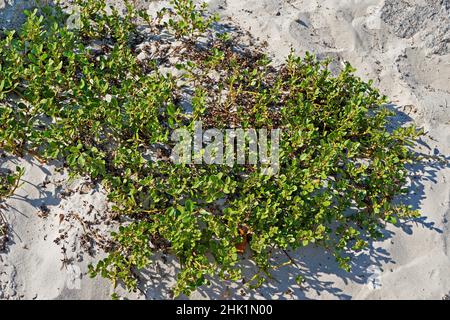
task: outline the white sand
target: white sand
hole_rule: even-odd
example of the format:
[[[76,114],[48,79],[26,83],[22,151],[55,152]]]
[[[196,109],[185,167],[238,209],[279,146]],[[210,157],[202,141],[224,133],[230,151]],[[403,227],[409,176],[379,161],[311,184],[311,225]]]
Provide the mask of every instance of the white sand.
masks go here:
[[[450,0],[247,0],[210,0],[211,10],[220,13],[224,23],[232,23],[239,26],[261,42],[267,41],[269,53],[278,61],[282,61],[292,47],[299,55],[309,50],[320,57],[331,56],[338,61],[350,61],[364,79],[373,79],[379,88],[392,99],[392,108],[397,111],[396,121],[398,125],[413,121],[427,131],[419,150],[430,155],[440,154],[450,159]],[[275,280],[254,292],[238,284],[214,283],[212,287],[199,290],[192,298],[267,298],[362,299],[440,299],[450,292],[450,233],[448,221],[450,217],[450,166],[433,162],[412,168],[411,191],[407,200],[423,214],[423,218],[413,223],[387,229],[385,241],[374,243],[371,249],[357,257],[352,273],[346,273],[338,268],[333,258],[321,249],[310,247],[291,255],[307,275],[304,286],[299,287],[294,280],[298,273],[292,265],[274,273]],[[86,274],[87,265],[103,256],[102,249],[93,245],[93,257],[83,251],[80,239],[85,232],[76,215],[87,221],[95,222],[90,232],[100,237],[117,226],[109,219],[105,194],[98,185],[93,188],[83,187],[84,180],[67,183],[67,175],[55,172],[55,166],[39,164],[36,160],[28,159],[0,159],[1,168],[14,166],[17,161],[26,169],[23,185],[14,197],[7,201],[6,214],[11,225],[11,242],[6,253],[0,254],[0,298],[23,299],[108,299],[112,289],[107,281],[99,278],[89,279]],[[170,288],[173,284],[176,265],[171,257],[167,257],[167,264],[159,260],[145,272],[142,289],[148,299],[170,298]],[[39,217],[42,203],[50,209],[47,219]],[[152,8],[162,6],[161,2],[153,2]],[[140,294],[128,296],[136,299],[145,297]],[[74,190],[74,194],[63,196],[67,190]],[[53,241],[65,234],[58,244]],[[45,188],[41,185],[44,181],[48,182]],[[287,258],[280,255],[280,262]],[[246,261],[250,271],[253,267]]]

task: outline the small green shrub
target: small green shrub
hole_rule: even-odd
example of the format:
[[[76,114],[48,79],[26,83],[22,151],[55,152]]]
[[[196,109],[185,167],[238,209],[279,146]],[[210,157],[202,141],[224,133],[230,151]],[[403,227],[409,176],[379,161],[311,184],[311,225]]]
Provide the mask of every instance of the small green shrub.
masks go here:
[[[127,5],[128,11],[122,15],[115,10],[107,14],[105,1],[79,0],[82,24],[80,30],[69,30],[64,24],[63,13],[47,15],[48,10],[27,12],[28,19],[19,33],[7,32],[0,41],[0,148],[17,154],[32,153],[43,159],[60,159],[75,173],[88,175],[105,185],[118,213],[133,220],[112,235],[113,248],[108,257],[91,268],[91,274],[123,282],[129,289],[136,289],[138,284],[136,274],[150,263],[155,251],[167,251],[176,255],[181,266],[175,293],[189,294],[213,277],[230,280],[240,279],[239,255],[247,248],[260,270],[251,285],[260,284],[272,269],[271,256],[277,250],[297,249],[314,243],[333,252],[340,265],[348,271],[352,253],[364,249],[371,239],[378,239],[385,224],[416,216],[417,212],[393,200],[406,191],[407,164],[414,160],[409,148],[420,133],[414,126],[399,128],[390,133],[386,128],[392,113],[382,106],[387,100],[371,85],[356,77],[348,64],[338,76],[332,76],[328,68],[329,61],[319,61],[311,55],[301,58],[290,55],[282,66],[275,68],[268,57],[255,50],[242,48],[228,35],[215,33],[213,26],[217,20],[188,0],[173,0],[174,10],[164,10],[154,18]],[[167,160],[167,152],[173,145],[169,138],[174,129],[183,128],[193,129],[193,122],[200,120],[204,123],[204,128],[282,128],[279,175],[265,176],[257,165],[176,165]],[[147,61],[137,60],[136,43],[147,37],[156,45]],[[137,22],[146,21],[152,31],[150,35],[138,32]],[[153,148],[157,149],[158,161],[149,161],[144,153]],[[193,112],[186,112],[181,99],[189,94]],[[100,49],[94,50],[91,44],[100,42]],[[168,33],[179,41],[165,40]],[[172,68],[167,73],[167,62]]]

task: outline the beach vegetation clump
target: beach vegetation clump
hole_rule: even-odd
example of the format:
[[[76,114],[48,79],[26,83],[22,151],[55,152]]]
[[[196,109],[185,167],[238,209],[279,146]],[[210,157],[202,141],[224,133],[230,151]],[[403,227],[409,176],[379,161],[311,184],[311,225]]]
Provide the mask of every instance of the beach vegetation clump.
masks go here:
[[[421,133],[413,125],[387,129],[392,113],[385,107],[386,99],[373,86],[354,75],[354,69],[347,63],[338,75],[331,74],[328,61],[318,61],[311,53],[301,58],[291,54],[282,65],[276,66],[261,49],[243,45],[223,30],[218,19],[190,0],[173,0],[173,9],[165,9],[154,17],[126,2],[125,13],[107,7],[104,0],[76,0],[79,10],[78,28],[69,28],[66,23],[67,15],[56,7],[27,11],[27,20],[19,32],[7,31],[0,37],[0,148],[16,155],[32,154],[43,160],[59,159],[73,174],[86,175],[105,186],[117,217],[123,224],[111,237],[111,249],[107,257],[90,268],[91,275],[100,275],[134,290],[138,288],[139,271],[151,264],[157,252],[174,254],[180,265],[174,295],[189,294],[198,287],[209,283],[212,278],[237,281],[242,278],[241,260],[244,253],[256,266],[257,273],[246,283],[252,286],[262,285],[275,267],[273,254],[312,245],[319,246],[333,254],[342,268],[350,271],[354,254],[368,247],[370,241],[380,238],[386,223],[399,223],[418,215],[398,198],[408,191],[406,166],[415,160],[410,148]],[[230,128],[280,130],[279,149],[279,166],[277,174],[268,175],[261,164],[173,163],[170,158],[174,143],[171,138],[174,131],[183,128],[192,133],[200,120],[204,130]]]

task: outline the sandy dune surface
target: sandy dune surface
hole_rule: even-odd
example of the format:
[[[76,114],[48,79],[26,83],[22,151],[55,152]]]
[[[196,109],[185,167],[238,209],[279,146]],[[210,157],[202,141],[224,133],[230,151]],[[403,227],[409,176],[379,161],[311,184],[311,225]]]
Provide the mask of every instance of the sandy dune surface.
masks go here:
[[[209,0],[210,10],[221,15],[223,23],[238,26],[261,44],[267,43],[267,51],[279,63],[293,49],[299,56],[310,50],[321,58],[332,57],[337,71],[344,61],[349,61],[364,80],[373,79],[376,86],[392,100],[391,107],[396,113],[392,126],[414,122],[427,132],[416,149],[424,154],[438,155],[450,161],[450,0]],[[354,260],[352,273],[340,270],[332,257],[321,249],[310,247],[290,255],[297,263],[274,272],[274,280],[257,290],[250,290],[241,284],[214,282],[211,287],[198,290],[192,297],[202,299],[214,298],[259,299],[441,299],[450,292],[450,167],[448,163],[431,160],[411,168],[409,203],[421,211],[423,217],[400,227],[388,227],[384,241],[372,243],[369,249]],[[91,279],[86,274],[88,264],[103,257],[102,240],[116,226],[109,216],[105,191],[83,179],[69,180],[66,172],[56,163],[44,165],[31,158],[20,159],[3,156],[0,160],[0,168],[12,168],[19,164],[26,170],[22,186],[14,196],[6,201],[3,208],[11,226],[10,242],[6,253],[0,253],[0,299],[109,299],[112,289],[107,281],[99,278]],[[138,294],[127,294],[131,298],[159,299],[172,297],[170,291],[178,264],[168,255],[162,259],[155,257],[155,263],[142,274],[142,285]],[[8,1],[0,1],[0,27],[7,26],[5,18],[13,13]],[[296,285],[297,268],[301,268],[306,276],[303,286]],[[164,0],[149,3],[150,11],[165,5]],[[88,232],[98,242],[94,246],[83,236]],[[242,261],[250,273],[253,267],[247,259]],[[287,258],[280,254],[280,262]]]

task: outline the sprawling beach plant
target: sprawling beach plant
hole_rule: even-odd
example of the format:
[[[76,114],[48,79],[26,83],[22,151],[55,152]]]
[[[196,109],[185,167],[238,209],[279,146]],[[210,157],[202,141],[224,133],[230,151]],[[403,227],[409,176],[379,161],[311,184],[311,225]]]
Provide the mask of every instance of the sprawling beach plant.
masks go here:
[[[0,36],[0,149],[19,155],[29,153],[43,160],[59,159],[75,174],[86,175],[105,186],[118,217],[128,217],[117,232],[112,234],[112,248],[107,257],[91,268],[90,272],[124,284],[131,289],[137,289],[139,271],[151,263],[155,252],[162,251],[175,255],[181,266],[174,295],[190,293],[213,277],[229,280],[242,279],[239,260],[244,251],[260,270],[249,283],[256,286],[269,276],[274,267],[271,257],[277,251],[295,250],[313,244],[332,252],[343,269],[350,270],[352,254],[367,247],[369,241],[380,238],[386,222],[394,224],[418,214],[395,198],[406,191],[406,165],[414,160],[410,148],[420,132],[413,126],[387,130],[391,113],[384,106],[387,100],[373,86],[357,77],[348,63],[336,77],[331,74],[328,61],[319,61],[312,55],[301,58],[291,54],[281,66],[274,66],[269,58],[254,48],[246,48],[226,34],[217,33],[217,19],[190,0],[173,0],[173,9],[163,10],[154,17],[143,11],[138,11],[127,1],[124,13],[108,7],[103,0],[76,0],[80,10],[80,25],[78,29],[68,28],[64,22],[67,16],[58,8],[44,8],[26,13],[27,20],[19,32],[9,31]],[[174,130],[184,127],[193,132],[195,121],[202,121],[204,128],[254,128],[281,129],[279,173],[266,176],[259,165],[175,164],[168,160],[173,143],[170,138]]]

